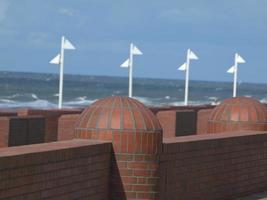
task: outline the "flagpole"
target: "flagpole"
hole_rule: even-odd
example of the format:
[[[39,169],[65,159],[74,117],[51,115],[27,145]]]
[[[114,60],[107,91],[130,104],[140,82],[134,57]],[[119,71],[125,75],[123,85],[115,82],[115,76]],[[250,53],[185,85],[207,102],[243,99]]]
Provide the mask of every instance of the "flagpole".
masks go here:
[[[129,65],[129,97],[132,97],[132,86],[133,82],[132,78],[133,80],[132,74],[133,76],[133,51],[132,53],[133,49],[133,43],[131,43],[130,46],[130,50]]]
[[[238,67],[237,58],[238,54],[236,52],[235,57],[235,63],[234,67],[235,65],[234,70],[234,76],[233,91],[233,97],[236,97],[237,91],[237,77]]]
[[[60,62],[60,71],[59,86],[59,97],[58,108],[61,109],[62,109],[63,99],[63,87],[64,71],[64,48],[65,38],[66,37],[62,36],[61,41],[61,47]]]
[[[187,107],[188,103],[188,96],[189,90],[188,92],[189,88],[189,73],[190,57],[190,49],[188,49],[187,52],[187,57],[186,66],[186,70],[185,85],[185,92],[184,101],[184,105],[186,105]]]

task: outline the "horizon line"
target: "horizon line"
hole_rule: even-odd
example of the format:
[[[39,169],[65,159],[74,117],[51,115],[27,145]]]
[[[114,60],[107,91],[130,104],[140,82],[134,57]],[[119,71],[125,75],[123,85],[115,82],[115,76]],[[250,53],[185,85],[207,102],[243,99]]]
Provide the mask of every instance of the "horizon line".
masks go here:
[[[64,75],[71,76],[81,76],[88,77],[92,76],[99,77],[108,77],[123,78],[127,78],[128,80],[128,76],[110,75],[91,74],[84,74],[68,73],[64,73]],[[24,71],[14,71],[0,70],[0,73],[12,73],[37,74],[57,75],[58,75],[57,73],[49,72],[42,72]],[[186,79],[177,79],[169,78],[151,77],[143,77],[137,76],[132,78],[137,79],[149,79],[154,80],[179,81],[183,81]],[[234,82],[228,81],[223,81],[219,80],[219,81],[210,80],[192,79],[189,81],[198,82],[196,81],[205,82],[210,82],[223,83],[227,83],[231,84]],[[247,82],[240,80],[242,83],[243,84],[267,85],[267,82]]]

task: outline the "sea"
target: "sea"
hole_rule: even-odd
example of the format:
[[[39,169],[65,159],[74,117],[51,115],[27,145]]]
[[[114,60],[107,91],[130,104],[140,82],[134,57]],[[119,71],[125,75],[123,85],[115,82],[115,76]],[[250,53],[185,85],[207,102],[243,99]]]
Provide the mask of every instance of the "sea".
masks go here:
[[[15,72],[0,72],[0,108],[57,108],[58,98],[58,74],[31,73]],[[118,95],[123,96],[127,96],[128,92],[128,77],[122,77],[96,76],[84,75],[64,75],[64,101],[63,106],[66,108],[72,108],[85,107],[97,100],[105,97]],[[148,106],[176,106],[183,105],[184,93],[184,80],[177,80],[142,78],[134,78],[133,91],[133,96]],[[227,82],[194,81],[193,79],[190,83],[189,104],[193,105],[212,104],[217,104],[223,100],[232,96],[232,83]],[[267,103],[267,84],[243,83],[238,83],[238,96],[253,97],[264,103]]]

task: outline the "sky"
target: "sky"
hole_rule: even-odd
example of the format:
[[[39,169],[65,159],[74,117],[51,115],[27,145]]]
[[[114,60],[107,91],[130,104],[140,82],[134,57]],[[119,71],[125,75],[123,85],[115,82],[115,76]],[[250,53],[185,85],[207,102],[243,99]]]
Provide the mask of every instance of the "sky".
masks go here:
[[[190,79],[197,80],[220,81],[232,81],[233,76],[225,72],[234,64],[234,55],[237,51],[247,62],[239,67],[239,81],[246,82],[267,83],[267,11],[267,0],[181,0],[22,0],[0,0],[0,70],[7,71],[16,71],[35,72],[58,73],[58,66],[49,64],[50,60],[59,53],[61,36],[65,35],[75,46],[78,50],[65,52],[65,73],[73,74],[121,76],[128,76],[127,70],[119,67],[122,62],[129,57],[129,46],[132,41],[145,54],[134,57],[134,77],[142,77],[172,79],[184,79],[184,73],[176,69],[185,62],[187,49],[191,48],[200,59],[191,62]]]

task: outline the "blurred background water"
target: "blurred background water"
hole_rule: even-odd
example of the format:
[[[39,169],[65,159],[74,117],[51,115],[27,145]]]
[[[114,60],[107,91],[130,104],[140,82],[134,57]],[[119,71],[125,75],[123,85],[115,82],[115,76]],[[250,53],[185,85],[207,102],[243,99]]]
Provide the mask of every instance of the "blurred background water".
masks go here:
[[[29,107],[38,108],[56,108],[58,99],[58,74],[52,74],[22,73],[20,72],[0,72],[0,108],[7,108]],[[127,96],[128,92],[128,78],[124,77],[90,76],[74,75],[64,75],[64,107],[83,107],[88,105],[100,98],[115,95],[120,95]],[[134,97],[149,106],[183,105],[184,91],[184,80],[178,80],[155,79],[139,78],[135,78],[133,89]],[[190,81],[190,88],[189,103],[194,105],[205,104],[214,104],[219,102],[224,99],[232,96],[232,83],[222,82]],[[267,84],[239,83],[238,90],[238,96],[243,96],[252,97],[257,99],[264,103],[267,103]]]

